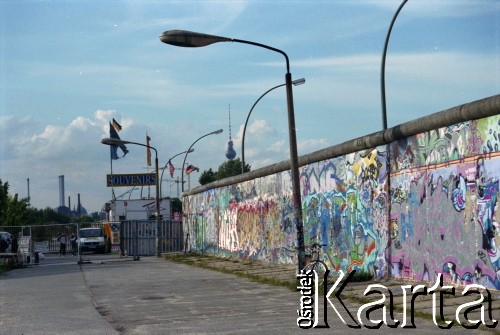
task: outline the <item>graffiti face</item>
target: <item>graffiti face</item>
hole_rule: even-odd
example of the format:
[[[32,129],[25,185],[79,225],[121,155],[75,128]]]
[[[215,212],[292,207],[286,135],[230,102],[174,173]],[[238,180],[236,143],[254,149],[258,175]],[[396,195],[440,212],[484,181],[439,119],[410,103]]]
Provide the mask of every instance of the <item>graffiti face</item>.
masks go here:
[[[396,239],[399,234],[399,229],[397,219],[391,219],[390,222],[390,235],[391,239]]]
[[[465,209],[466,189],[466,185],[464,177],[460,174],[457,187],[453,190],[452,195],[452,199],[455,210],[460,211],[464,210]]]

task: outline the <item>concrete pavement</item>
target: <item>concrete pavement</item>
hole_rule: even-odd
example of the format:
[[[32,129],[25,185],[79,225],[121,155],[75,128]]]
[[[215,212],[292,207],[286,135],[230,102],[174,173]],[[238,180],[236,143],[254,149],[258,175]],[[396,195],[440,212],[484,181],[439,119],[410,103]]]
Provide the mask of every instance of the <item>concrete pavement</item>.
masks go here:
[[[86,283],[85,274],[76,263],[76,257],[68,256],[55,259],[51,257],[46,259],[46,264],[42,264],[14,270],[0,276],[0,335],[21,334],[119,334],[99,313],[96,309]]]
[[[91,263],[79,265],[72,256],[54,259],[49,257],[40,264],[12,271],[0,276],[0,334],[206,334],[330,334],[334,333],[353,334],[374,332],[366,328],[352,329],[341,323],[330,307],[328,311],[329,329],[317,329],[303,330],[296,326],[300,295],[289,288],[257,283],[235,275],[191,266],[153,257],[142,257],[138,262],[112,255],[94,255],[86,257]],[[392,329],[384,325],[377,333],[401,334],[413,331],[422,334],[468,334],[472,331],[456,325],[449,330],[441,330],[427,318],[417,318],[415,322],[417,329]],[[245,266],[248,272],[259,271],[260,275],[273,273],[273,268],[260,268],[253,263],[229,261],[236,266]],[[348,300],[348,308],[359,307],[360,301]],[[285,270],[281,269],[272,275],[284,276]],[[475,331],[475,333],[492,334],[491,330]],[[356,290],[361,291],[364,285],[357,285]],[[497,304],[495,314],[499,320]]]

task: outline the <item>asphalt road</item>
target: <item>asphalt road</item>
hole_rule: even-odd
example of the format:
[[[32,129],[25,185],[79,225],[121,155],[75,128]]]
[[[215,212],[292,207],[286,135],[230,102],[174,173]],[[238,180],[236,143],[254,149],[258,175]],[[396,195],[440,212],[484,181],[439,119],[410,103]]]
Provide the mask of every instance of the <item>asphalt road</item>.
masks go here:
[[[300,295],[290,289],[257,283],[232,275],[176,263],[153,257],[143,257],[138,261],[122,259],[115,255],[84,255],[85,264],[77,264],[77,257],[71,256],[63,257],[49,256],[39,264],[11,271],[0,276],[0,334],[203,334],[348,334],[373,334],[373,329],[352,329],[341,323],[330,309],[328,317],[331,328],[303,330],[296,325]],[[374,334],[405,334],[410,332],[421,334],[470,334],[471,330],[456,326],[449,330],[440,330],[430,320],[417,320],[417,329],[394,329],[384,326]],[[475,330],[475,334],[493,334]]]

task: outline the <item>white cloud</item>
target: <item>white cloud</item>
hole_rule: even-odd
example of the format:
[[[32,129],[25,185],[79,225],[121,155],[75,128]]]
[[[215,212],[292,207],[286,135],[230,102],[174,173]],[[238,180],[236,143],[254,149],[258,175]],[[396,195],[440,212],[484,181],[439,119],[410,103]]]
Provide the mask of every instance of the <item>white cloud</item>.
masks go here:
[[[128,1],[127,5],[129,13],[126,20],[115,24],[125,32],[141,30],[149,30],[153,28],[157,30],[165,29],[184,29],[187,27],[197,26],[206,28],[202,31],[210,30],[214,35],[218,31],[222,31],[233,24],[245,10],[247,6],[247,1],[170,1],[164,6],[159,6],[158,9],[165,11],[165,6],[167,9],[166,18],[157,19],[153,19],[145,12],[143,4],[136,1]]]
[[[4,133],[9,142],[5,147],[10,151],[2,151],[2,162],[0,171],[3,180],[11,184],[11,194],[18,193],[22,198],[27,196],[25,185],[27,178],[30,178],[32,205],[38,208],[53,207],[58,207],[58,175],[65,175],[68,195],[72,193],[75,200],[77,193],[83,193],[88,210],[99,210],[106,199],[107,190],[104,184],[103,174],[108,171],[109,160],[108,152],[99,141],[103,137],[104,125],[111,118],[116,117],[116,111],[97,111],[93,118],[77,117],[66,126],[48,125],[43,126],[31,118],[19,119],[13,116],[0,118],[0,128],[9,129],[8,134]],[[29,128],[34,135],[27,137],[26,132]],[[100,177],[96,177],[96,170]],[[107,126],[106,132],[110,131]]]
[[[283,82],[284,62],[276,55],[252,48],[221,45],[198,50],[169,47],[159,41],[158,34],[167,29],[185,29],[248,39],[266,43],[286,50],[290,57],[294,78],[306,77],[307,83],[293,89],[299,154],[307,153],[378,130],[380,126],[380,52],[389,20],[401,1],[376,1],[331,1],[313,5],[308,2],[184,1],[155,2],[142,5],[135,1],[127,2],[128,7],[103,5],[101,11],[84,22],[62,29],[58,26],[61,11],[50,11],[37,22],[37,31],[12,29],[24,22],[23,16],[15,16],[22,6],[6,15],[8,48],[2,92],[6,99],[0,113],[35,116],[31,117],[0,116],[0,173],[2,180],[7,180],[20,195],[25,194],[26,177],[31,178],[33,205],[57,207],[57,176],[66,175],[67,189],[73,197],[80,191],[85,206],[97,211],[111,194],[104,183],[105,174],[110,171],[109,148],[100,143],[100,139],[109,136],[109,121],[115,118],[123,127],[120,138],[143,143],[147,131],[159,152],[160,164],[165,164],[168,157],[185,150],[199,135],[224,127],[224,135],[207,137],[198,143],[188,160],[202,170],[215,169],[223,162],[227,139],[227,105],[231,104],[234,146],[239,155],[244,120],[249,108],[265,90]],[[483,24],[476,16],[486,10],[493,13],[499,9],[499,1],[412,1],[408,2],[399,19],[398,32],[429,38],[443,44],[421,44],[422,52],[416,52],[408,39],[405,44],[391,42],[386,64],[386,83],[389,124],[399,123],[479,98],[499,93],[498,54],[494,52],[498,37],[488,27],[495,27],[494,15],[487,16]],[[288,159],[289,155],[284,88],[263,98],[249,122],[246,137],[246,159],[254,169]],[[145,172],[145,148],[130,147],[127,157],[113,162],[114,173]],[[459,16],[472,18],[461,20],[434,20],[450,29],[427,32],[415,23],[424,22],[415,17]],[[464,27],[475,39],[463,38],[463,43],[445,44],[446,34],[461,32]],[[277,8],[290,15],[275,16]],[[181,166],[182,156],[175,159],[174,165]],[[83,2],[78,8],[91,11]],[[193,187],[197,174],[191,176]]]
[[[300,156],[303,153],[310,153],[318,150],[323,149],[328,147],[328,140],[319,138],[321,139],[310,139],[302,141],[298,143],[298,150]]]

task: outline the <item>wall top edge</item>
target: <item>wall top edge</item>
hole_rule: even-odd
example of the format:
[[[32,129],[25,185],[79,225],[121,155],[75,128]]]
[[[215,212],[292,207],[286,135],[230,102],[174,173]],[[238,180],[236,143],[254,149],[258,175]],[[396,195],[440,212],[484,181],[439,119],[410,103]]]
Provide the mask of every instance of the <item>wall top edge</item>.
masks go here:
[[[431,130],[452,125],[469,120],[479,119],[493,115],[500,114],[500,94],[457,106],[426,116],[401,124],[391,128],[356,138],[345,142],[298,157],[299,167],[316,162],[383,145],[389,144],[402,138],[411,136]],[[285,171],[290,170],[290,166],[289,159],[281,162],[271,165],[236,176],[231,177],[216,181],[184,192],[183,197],[200,193],[213,189],[224,187],[269,175]]]

